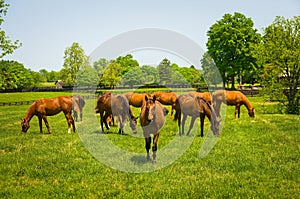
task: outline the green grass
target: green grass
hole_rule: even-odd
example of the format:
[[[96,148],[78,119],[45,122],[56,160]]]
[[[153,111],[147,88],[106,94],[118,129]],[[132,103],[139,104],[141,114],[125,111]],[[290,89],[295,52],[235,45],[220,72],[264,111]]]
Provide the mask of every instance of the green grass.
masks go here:
[[[199,158],[200,149],[203,144],[204,138],[199,137],[199,132],[193,132],[196,134],[187,150],[175,161],[167,166],[157,170],[144,173],[133,173],[116,170],[101,162],[88,151],[87,143],[82,141],[86,139],[101,145],[104,139],[108,139],[123,150],[139,154],[133,158],[121,155],[117,157],[134,166],[132,168],[152,169],[156,166],[145,160],[144,140],[140,129],[137,137],[132,136],[130,129],[126,128],[125,135],[117,135],[117,127],[112,127],[108,134],[100,134],[99,118],[93,112],[95,100],[87,100],[82,123],[77,123],[78,133],[67,134],[67,125],[63,114],[56,115],[48,118],[52,131],[51,135],[46,134],[46,129],[43,125],[44,134],[39,133],[37,117],[32,119],[29,131],[25,134],[21,133],[20,120],[24,115],[29,105],[5,107],[0,107],[0,198],[141,198],[247,198],[298,198],[300,190],[300,143],[300,117],[295,115],[270,114],[275,108],[273,103],[265,103],[261,97],[248,97],[256,110],[257,118],[248,118],[246,108],[241,107],[241,118],[233,120],[234,107],[227,107],[226,117],[222,133],[214,147],[208,155],[203,158]],[[158,142],[158,150],[163,149],[177,137],[177,126],[168,115],[166,122]],[[15,94],[0,94],[0,101],[15,101],[33,98],[59,95],[63,93],[17,93]],[[162,165],[164,154],[158,151],[157,166]],[[106,152],[102,148],[95,148],[94,155],[100,155]],[[175,148],[164,153],[171,155],[177,152]],[[194,125],[198,131],[199,123],[199,118]],[[186,137],[182,137],[182,143],[190,140]],[[138,116],[139,110],[134,108],[134,114]],[[205,129],[208,130],[208,123],[206,118],[205,123]],[[88,138],[96,138],[95,141]]]

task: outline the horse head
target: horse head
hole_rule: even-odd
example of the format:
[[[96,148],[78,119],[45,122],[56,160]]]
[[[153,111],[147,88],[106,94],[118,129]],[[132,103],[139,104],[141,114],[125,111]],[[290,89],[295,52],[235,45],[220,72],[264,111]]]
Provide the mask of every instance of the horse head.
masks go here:
[[[132,130],[133,134],[137,134],[137,127],[136,129],[137,125],[137,121],[138,117],[131,116],[130,121],[130,127]]]
[[[155,115],[156,108],[155,104],[156,98],[155,94],[152,98],[153,99],[149,98],[147,97],[149,96],[145,95],[146,105],[146,112],[147,116],[147,120],[150,124],[153,120]]]
[[[28,120],[27,122],[25,118],[24,118],[22,119],[21,120],[22,132],[25,133],[27,132],[30,126]]]
[[[251,108],[248,113],[249,116],[254,118],[255,116],[255,112],[254,108]]]

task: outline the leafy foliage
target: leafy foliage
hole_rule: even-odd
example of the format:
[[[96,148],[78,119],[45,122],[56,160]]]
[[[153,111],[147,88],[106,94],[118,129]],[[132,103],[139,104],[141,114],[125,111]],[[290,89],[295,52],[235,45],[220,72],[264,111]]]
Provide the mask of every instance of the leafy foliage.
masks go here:
[[[230,78],[232,83],[232,88],[234,88],[234,83],[236,75],[242,76],[243,72],[247,71],[251,71],[256,65],[256,61],[253,56],[251,52],[251,45],[259,42],[260,35],[258,34],[256,29],[253,28],[254,23],[251,19],[246,17],[241,13],[235,12],[234,15],[229,14],[225,14],[222,19],[213,24],[210,28],[207,34],[209,38],[207,43],[208,53],[213,59],[222,76],[224,85]]]
[[[292,19],[286,19],[283,17],[277,17],[271,25],[264,29],[264,33],[260,44],[256,46],[256,52],[255,54],[260,64],[265,66],[262,75],[261,75],[263,82],[266,86],[267,91],[272,94],[273,98],[279,101],[286,102],[287,110],[288,113],[299,113],[299,108],[297,104],[299,100],[300,72],[300,34],[299,30],[300,24],[300,18],[299,16]]]
[[[21,42],[20,44],[19,40],[13,41],[10,40],[8,36],[7,37],[5,32],[1,27],[1,26],[4,22],[4,17],[6,16],[9,5],[10,4],[5,3],[5,1],[4,0],[0,0],[0,59],[7,55],[8,54],[12,54],[14,51],[15,50],[21,46]]]
[[[63,82],[67,85],[74,86],[76,83],[76,78],[80,70],[83,70],[84,68],[89,66],[88,58],[85,54],[84,51],[80,45],[76,42],[74,42],[71,47],[67,48],[64,53],[64,62],[62,72],[63,78],[65,81]]]
[[[29,88],[34,86],[34,80],[29,70],[27,69],[21,64],[15,61],[6,61],[2,60],[1,62],[0,60],[0,88],[1,90],[8,89],[12,89]]]

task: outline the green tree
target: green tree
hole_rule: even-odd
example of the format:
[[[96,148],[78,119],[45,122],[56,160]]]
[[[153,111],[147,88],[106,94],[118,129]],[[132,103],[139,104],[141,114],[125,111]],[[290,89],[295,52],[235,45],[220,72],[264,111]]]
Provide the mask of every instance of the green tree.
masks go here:
[[[85,87],[96,87],[98,83],[98,76],[96,72],[95,73],[95,69],[90,66],[87,66],[78,73],[77,78],[77,82],[76,82],[78,86]]]
[[[5,3],[5,1],[4,0],[0,0],[0,59],[4,57],[4,56],[8,54],[12,54],[14,51],[15,50],[21,46],[21,42],[20,44],[19,40],[13,41],[10,40],[8,36],[6,36],[6,34],[4,30],[1,27],[4,22],[4,18],[6,15],[8,10],[9,4]]]
[[[252,28],[254,24],[251,18],[246,18],[242,13],[235,12],[234,15],[229,14],[225,14],[222,19],[217,21],[216,23],[211,26],[207,34],[209,38],[207,43],[208,53],[213,59],[222,76],[224,87],[226,82],[230,77],[232,83],[231,87],[234,88],[235,78],[238,75],[240,79],[240,84],[242,84],[242,75],[244,71],[252,70],[252,68],[256,66],[256,61],[254,57],[253,57],[251,45],[259,42],[260,36],[256,29]]]
[[[122,67],[121,71],[121,75],[123,75],[129,71],[130,70],[139,66],[139,63],[135,60],[134,60],[132,55],[130,54],[125,55],[127,56],[120,56],[114,61],[117,63],[121,65]]]
[[[88,57],[86,56],[84,51],[82,47],[76,42],[74,42],[71,47],[67,48],[64,53],[64,61],[62,73],[63,79],[65,84],[67,85],[74,86],[76,83],[76,75],[77,77],[79,71],[89,66]]]
[[[144,78],[144,84],[158,84],[160,81],[158,72],[156,68],[148,65],[143,65],[141,68],[142,73]]]
[[[121,79],[121,74],[122,66],[118,63],[114,61],[113,62],[109,64],[107,68],[105,70],[101,79],[100,80],[100,85],[107,85],[111,88],[114,88]]]
[[[122,76],[122,80],[121,81],[123,85],[130,85],[128,86],[141,85],[143,82],[144,84],[144,75],[140,67],[138,66],[136,67],[135,67],[130,70]]]
[[[300,74],[300,29],[299,31],[300,23],[300,16],[296,16],[291,19],[286,19],[283,17],[276,17],[273,23],[264,29],[262,40],[260,44],[256,46],[256,52],[254,53],[260,64],[265,66],[264,67],[262,78],[267,90],[271,93],[273,97],[276,97],[279,101],[283,99],[286,102],[287,112],[291,114],[299,113],[299,108],[296,107],[299,100]]]
[[[157,67],[157,69],[159,76],[160,80],[160,84],[164,85],[170,83],[172,79],[172,76],[173,70],[171,66],[171,62],[166,58],[164,58],[159,64]]]
[[[0,87],[2,90],[7,89],[12,89],[29,88],[34,86],[34,81],[31,75],[29,70],[24,67],[23,64],[19,63],[15,61],[6,61],[2,60],[1,62],[0,60]]]
[[[211,85],[215,85],[216,87],[218,83],[219,84],[223,82],[222,80],[222,76],[221,78],[220,73],[214,62],[214,61],[208,53],[209,52],[205,52],[203,55],[202,59],[200,60],[202,69],[203,69],[203,76],[205,80],[206,84]]]

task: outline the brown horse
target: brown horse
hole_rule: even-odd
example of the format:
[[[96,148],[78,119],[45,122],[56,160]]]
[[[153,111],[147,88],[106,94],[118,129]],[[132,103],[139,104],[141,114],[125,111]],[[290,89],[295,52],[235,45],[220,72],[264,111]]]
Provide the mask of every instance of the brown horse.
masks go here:
[[[114,96],[111,94],[100,96],[97,101],[96,113],[99,112],[100,114],[100,121],[101,125],[102,133],[104,133],[103,124],[104,123],[106,127],[107,130],[109,130],[109,125],[108,127],[107,119],[109,116],[113,116],[117,117],[117,119],[119,126],[119,134],[124,133],[124,127],[126,120],[126,118],[128,118],[130,122],[130,126],[134,134],[138,133],[137,132],[136,127],[137,122],[137,118],[133,116],[133,114],[130,108],[129,103],[127,99],[124,95],[119,94],[119,95]]]
[[[39,121],[40,133],[42,133],[42,120],[44,120],[44,122],[48,130],[49,135],[51,133],[49,125],[47,120],[47,116],[52,116],[57,114],[61,112],[61,110],[64,114],[68,123],[68,133],[70,133],[70,127],[72,124],[74,133],[75,133],[75,125],[74,121],[72,117],[72,97],[61,96],[55,98],[49,99],[45,99],[43,98],[38,100],[31,105],[25,115],[21,122],[22,130],[23,134],[27,132],[30,126],[29,123],[33,116],[37,116]]]
[[[234,119],[236,119],[236,114],[238,114],[238,118],[240,118],[240,106],[245,105],[248,111],[248,115],[251,117],[255,117],[255,113],[254,109],[245,95],[239,91],[232,91],[222,90],[218,90],[213,93],[213,104],[216,111],[218,117],[220,117],[220,107],[222,103],[222,102],[226,104],[231,106],[235,106]]]
[[[155,96],[157,101],[159,101],[161,104],[166,105],[170,105],[172,106],[171,111],[170,117],[171,116],[172,116],[175,109],[177,96],[176,93],[172,92],[167,92],[157,91],[152,94],[152,96]]]
[[[73,111],[73,117],[76,122],[78,121],[78,113],[80,113],[80,121],[82,121],[82,112],[83,108],[85,105],[85,101],[83,97],[79,95],[75,95],[72,97],[73,103],[72,109]]]
[[[192,128],[197,117],[200,117],[201,131],[201,137],[203,137],[203,129],[205,116],[207,116],[210,121],[211,125],[211,129],[216,136],[219,136],[219,122],[214,111],[210,105],[204,98],[198,97],[192,97],[191,95],[187,94],[182,94],[184,95],[180,95],[177,99],[176,106],[176,111],[174,119],[175,121],[178,120],[179,135],[184,135],[184,130],[185,122],[187,118],[187,116],[191,116],[192,117],[189,129],[187,133],[188,136]],[[181,114],[183,114],[182,122],[181,120]],[[180,127],[182,123],[182,129],[181,131]]]
[[[187,94],[189,94],[194,97],[198,97],[197,96],[202,98],[206,100],[209,104],[212,104],[212,98],[210,92],[200,92],[192,91]]]
[[[128,100],[130,105],[131,105],[138,108],[142,106],[145,100],[145,96],[148,96],[149,99],[151,96],[149,93],[145,93],[139,94],[141,93],[126,92],[128,93],[124,93],[124,94]]]
[[[168,111],[165,111],[160,103],[157,101],[155,96],[152,97],[154,98],[148,98],[146,94],[145,99],[145,103],[144,101],[142,108],[141,106],[140,119],[140,123],[142,127],[144,136],[145,138],[145,146],[147,154],[147,160],[150,160],[150,154],[149,152],[151,144],[151,139],[150,134],[154,134],[152,150],[153,154],[153,160],[154,164],[156,161],[157,141],[158,143],[159,134],[160,130],[163,126],[165,120],[164,116],[166,115]]]

